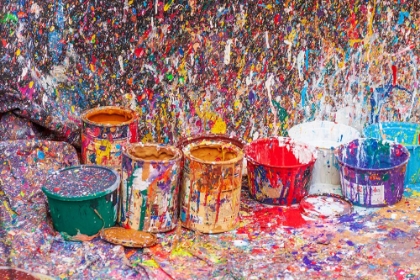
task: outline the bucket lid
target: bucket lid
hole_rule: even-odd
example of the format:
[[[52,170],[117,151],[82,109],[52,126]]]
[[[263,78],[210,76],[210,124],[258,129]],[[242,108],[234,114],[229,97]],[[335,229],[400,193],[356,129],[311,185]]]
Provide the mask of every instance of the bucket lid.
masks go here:
[[[74,166],[61,169],[49,175],[46,181],[42,187],[43,192],[49,197],[65,201],[81,201],[103,196],[112,192],[117,189],[120,181],[120,176],[112,169],[107,167],[95,165],[82,165],[78,166]]]
[[[302,215],[306,216],[310,218],[323,219],[334,219],[346,215],[351,214],[353,210],[353,206],[351,202],[345,198],[339,195],[335,194],[315,194],[306,196],[302,199],[299,205]]]

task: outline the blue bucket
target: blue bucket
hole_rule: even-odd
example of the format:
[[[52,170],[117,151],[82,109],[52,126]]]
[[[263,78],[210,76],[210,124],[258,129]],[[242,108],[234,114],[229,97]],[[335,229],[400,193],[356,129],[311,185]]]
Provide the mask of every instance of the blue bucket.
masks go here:
[[[413,185],[417,186],[420,182],[420,147],[419,143],[420,131],[420,124],[414,123],[392,122],[383,122],[381,123],[373,124],[366,127],[363,132],[366,138],[367,137],[379,139],[384,139],[400,143],[406,147],[410,154],[405,180],[405,185]]]

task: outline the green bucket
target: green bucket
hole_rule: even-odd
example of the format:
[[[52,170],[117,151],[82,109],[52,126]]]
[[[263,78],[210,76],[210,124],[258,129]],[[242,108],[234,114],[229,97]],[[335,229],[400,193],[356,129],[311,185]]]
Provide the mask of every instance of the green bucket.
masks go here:
[[[120,177],[117,172],[110,168],[94,165],[82,165],[65,168],[57,171],[50,175],[44,184],[42,190],[48,198],[48,204],[54,227],[58,232],[72,236],[79,234],[94,235],[104,228],[114,226],[117,218],[118,192],[118,187],[120,184]]]

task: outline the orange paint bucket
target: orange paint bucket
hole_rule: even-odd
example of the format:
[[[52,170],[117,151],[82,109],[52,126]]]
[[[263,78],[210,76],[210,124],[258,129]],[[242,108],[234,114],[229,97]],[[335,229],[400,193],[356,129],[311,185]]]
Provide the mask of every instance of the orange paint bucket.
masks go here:
[[[81,117],[83,123],[82,130],[82,159],[83,163],[110,166],[121,172],[121,167],[122,153],[125,146],[129,143],[133,143],[138,141],[138,116],[133,110],[110,106],[105,106],[91,109],[84,112]]]
[[[236,228],[239,221],[239,214],[241,190],[243,161],[244,154],[240,148],[230,142],[218,141],[204,140],[199,142],[193,142],[187,145],[183,148],[184,158],[184,164],[183,177],[181,187],[181,204],[180,217],[183,226],[187,228],[205,233],[214,233],[225,232]]]

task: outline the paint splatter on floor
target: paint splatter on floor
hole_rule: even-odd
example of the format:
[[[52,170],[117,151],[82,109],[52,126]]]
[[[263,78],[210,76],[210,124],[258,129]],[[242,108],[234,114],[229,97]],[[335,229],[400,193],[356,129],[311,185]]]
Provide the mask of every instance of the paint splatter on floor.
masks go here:
[[[65,241],[62,236],[53,230],[43,196],[22,197],[26,206],[25,211],[18,214],[12,211],[6,196],[2,192],[0,208],[2,225],[0,229],[0,265],[17,267],[63,279],[95,278],[134,279],[138,278],[161,279],[198,279],[221,278],[225,279],[278,278],[308,279],[321,278],[362,278],[419,279],[420,275],[420,247],[420,199],[416,197],[404,197],[400,203],[374,211],[365,211],[360,207],[355,207],[355,212],[341,217],[335,221],[304,220],[297,206],[287,207],[263,205],[249,198],[245,177],[240,214],[241,220],[238,228],[230,232],[211,235],[195,233],[179,226],[171,232],[158,234],[159,245],[141,250],[131,249],[112,245],[96,238],[88,242],[73,242]],[[11,165],[13,172],[27,164],[25,159],[18,164]],[[38,183],[27,186],[35,190],[39,188]],[[0,173],[0,179],[9,178],[8,174]]]

